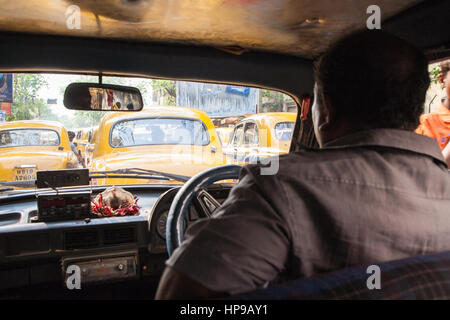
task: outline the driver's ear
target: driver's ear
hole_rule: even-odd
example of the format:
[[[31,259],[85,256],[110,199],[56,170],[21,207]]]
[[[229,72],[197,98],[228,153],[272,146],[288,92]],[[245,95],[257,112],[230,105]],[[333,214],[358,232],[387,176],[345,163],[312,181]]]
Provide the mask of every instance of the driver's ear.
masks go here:
[[[318,125],[318,129],[323,132],[323,131],[327,131],[331,127],[334,122],[336,114],[335,110],[334,109],[330,103],[328,98],[321,92],[318,94],[322,95],[319,98],[321,102],[321,116]]]

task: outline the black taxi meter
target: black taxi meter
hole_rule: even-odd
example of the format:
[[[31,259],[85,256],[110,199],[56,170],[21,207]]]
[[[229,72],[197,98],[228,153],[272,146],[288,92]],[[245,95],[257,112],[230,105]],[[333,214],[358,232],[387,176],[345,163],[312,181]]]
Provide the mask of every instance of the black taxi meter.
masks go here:
[[[74,186],[90,185],[89,173],[89,169],[63,169],[59,170],[55,170],[37,171],[36,176],[36,188],[53,188],[57,193],[47,194],[37,194],[37,199],[38,215],[34,222],[44,222],[68,220],[91,218],[91,191],[79,192],[69,192],[59,188]]]

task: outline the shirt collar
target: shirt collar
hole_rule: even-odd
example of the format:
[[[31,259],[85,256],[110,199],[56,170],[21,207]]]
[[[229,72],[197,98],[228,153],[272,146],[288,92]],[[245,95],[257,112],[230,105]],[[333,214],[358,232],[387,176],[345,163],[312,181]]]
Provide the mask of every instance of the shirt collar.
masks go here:
[[[429,156],[443,163],[447,167],[445,160],[439,146],[434,139],[410,131],[398,129],[371,129],[354,133],[334,140],[324,145],[322,149],[329,149],[348,148],[368,146],[383,147],[393,148],[405,150]]]

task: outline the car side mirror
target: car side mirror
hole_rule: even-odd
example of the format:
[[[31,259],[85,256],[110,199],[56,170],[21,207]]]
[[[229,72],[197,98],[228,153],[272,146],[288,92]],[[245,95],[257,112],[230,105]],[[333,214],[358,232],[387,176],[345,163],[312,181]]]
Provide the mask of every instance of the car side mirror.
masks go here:
[[[116,85],[89,83],[71,83],[66,89],[64,95],[64,104],[66,108],[75,110],[110,111],[140,111],[143,107],[143,102],[141,93],[138,88]]]

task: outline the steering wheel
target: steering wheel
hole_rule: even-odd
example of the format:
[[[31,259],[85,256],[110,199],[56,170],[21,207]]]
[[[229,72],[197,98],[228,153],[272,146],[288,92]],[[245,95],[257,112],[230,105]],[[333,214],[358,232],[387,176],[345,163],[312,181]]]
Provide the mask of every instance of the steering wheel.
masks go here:
[[[177,193],[171,205],[168,215],[166,227],[166,243],[169,256],[171,256],[175,249],[179,247],[184,238],[185,227],[184,222],[190,205],[195,195],[197,201],[202,208],[206,216],[210,217],[213,212],[220,206],[219,202],[207,192],[203,189],[217,181],[229,179],[238,179],[241,167],[237,165],[224,165],[206,170],[190,178]]]

